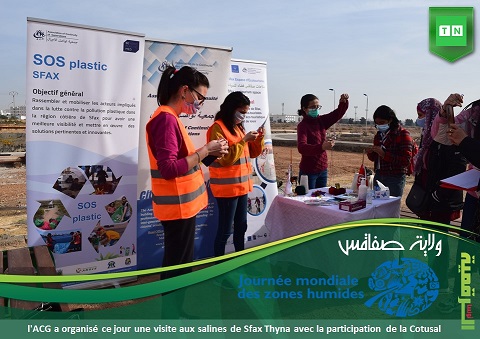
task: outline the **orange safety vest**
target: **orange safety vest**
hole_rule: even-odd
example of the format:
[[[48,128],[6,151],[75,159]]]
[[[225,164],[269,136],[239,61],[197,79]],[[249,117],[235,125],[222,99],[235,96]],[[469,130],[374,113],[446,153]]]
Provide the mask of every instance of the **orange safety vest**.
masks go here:
[[[232,166],[223,166],[216,160],[209,166],[210,178],[210,186],[214,197],[235,197],[247,194],[247,193],[252,191],[253,187],[252,172],[252,167],[250,161],[249,146],[246,144],[244,148],[243,153],[237,161]],[[238,135],[234,135],[229,131],[221,120],[216,120],[212,126],[207,130],[207,140],[210,140],[211,131],[213,126],[217,124],[221,127],[224,137],[227,139],[229,146],[236,143],[240,142],[245,135],[240,129]]]
[[[147,146],[150,164],[151,174],[153,215],[158,219],[165,221],[170,220],[187,219],[194,216],[208,204],[208,198],[201,166],[197,165],[186,173],[178,177],[169,180],[163,179],[157,165],[157,161],[150,148],[150,138],[147,127]],[[159,114],[172,114],[176,119],[189,155],[195,153],[195,148],[182,123],[170,106],[159,106],[147,124],[148,125]]]

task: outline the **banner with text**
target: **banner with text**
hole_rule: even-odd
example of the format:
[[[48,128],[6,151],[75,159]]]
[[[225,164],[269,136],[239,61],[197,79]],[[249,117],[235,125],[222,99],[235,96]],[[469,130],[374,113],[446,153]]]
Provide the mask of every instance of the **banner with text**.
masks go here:
[[[104,29],[28,18],[27,25],[27,194],[28,242],[30,246],[46,244],[54,256],[57,269],[64,274],[80,274],[131,269],[136,267],[136,241],[137,235],[135,198],[137,182],[139,118],[144,39],[142,34],[111,31]]]
[[[256,130],[262,125],[265,129],[265,147],[261,155],[251,161],[254,169],[254,186],[253,191],[249,193],[248,200],[248,228],[246,234],[246,248],[251,247],[268,242],[269,233],[265,226],[264,220],[273,199],[278,194],[271,136],[267,83],[267,66],[265,62],[232,59],[228,87],[228,93],[239,91],[245,94],[251,101],[250,109],[247,114],[244,124],[246,131]],[[233,240],[233,236],[231,236],[227,243],[226,251],[234,251]]]
[[[230,65],[231,49],[225,48],[191,45],[171,42],[153,41],[146,40],[145,47],[142,86],[142,99],[141,103],[142,111],[140,125],[139,152],[138,196],[138,213],[137,217],[139,250],[138,255],[138,262],[139,268],[147,268],[161,266],[163,255],[163,229],[160,222],[153,216],[151,192],[149,162],[146,144],[145,126],[151,116],[158,106],[156,97],[158,86],[163,70],[167,64],[172,64],[178,69],[184,66],[190,66],[205,74],[209,80],[210,86],[205,103],[197,114],[188,115],[182,114],[180,118],[194,144],[198,148],[206,144],[206,131],[213,122],[214,117],[227,93],[228,70]],[[209,189],[209,206],[198,214],[195,239],[195,258],[201,258],[213,255],[213,243],[217,221],[217,208]],[[203,166],[208,189],[208,170]]]

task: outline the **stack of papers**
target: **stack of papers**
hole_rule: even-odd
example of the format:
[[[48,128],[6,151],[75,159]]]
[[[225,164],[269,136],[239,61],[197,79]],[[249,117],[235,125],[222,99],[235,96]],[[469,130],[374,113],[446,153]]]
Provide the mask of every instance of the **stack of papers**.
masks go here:
[[[480,171],[476,169],[470,169],[470,170],[448,178],[441,180],[441,187],[459,190],[476,191],[479,183],[480,177]]]

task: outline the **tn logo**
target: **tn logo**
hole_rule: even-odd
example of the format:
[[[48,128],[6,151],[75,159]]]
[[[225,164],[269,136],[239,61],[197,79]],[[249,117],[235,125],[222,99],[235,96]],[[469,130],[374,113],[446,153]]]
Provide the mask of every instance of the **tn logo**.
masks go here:
[[[463,25],[440,25],[439,28],[438,35],[444,37],[451,37],[449,36],[456,37],[463,37],[464,33],[464,29]]]

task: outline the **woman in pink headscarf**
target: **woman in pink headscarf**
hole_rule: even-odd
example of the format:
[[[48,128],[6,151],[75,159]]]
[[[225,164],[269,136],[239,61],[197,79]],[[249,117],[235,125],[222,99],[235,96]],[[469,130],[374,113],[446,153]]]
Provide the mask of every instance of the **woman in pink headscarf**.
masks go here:
[[[466,164],[465,160],[459,153],[455,146],[450,146],[441,144],[434,140],[431,134],[432,127],[436,118],[440,113],[442,109],[442,104],[437,100],[433,98],[428,98],[421,101],[417,106],[417,111],[418,117],[416,124],[422,127],[422,133],[419,151],[414,160],[414,164],[415,182],[420,184],[431,197],[429,205],[427,209],[416,213],[421,219],[438,222],[449,225],[451,221],[460,217],[460,211],[463,207],[463,195],[461,191],[444,189],[439,187],[439,181],[450,176],[463,172]],[[438,237],[443,240],[444,247],[440,256],[429,256],[428,259],[429,264],[435,271],[438,277],[441,290],[448,291],[449,287],[448,280],[448,276],[450,249],[448,245],[448,240],[439,233]]]
[[[414,165],[415,181],[421,184],[424,189],[432,194],[432,198],[428,210],[416,213],[421,219],[439,222],[445,224],[460,217],[460,211],[463,207],[463,195],[461,191],[445,189],[438,186],[440,180],[465,171],[466,161],[459,153],[455,146],[441,144],[433,140],[431,133],[435,118],[442,110],[442,104],[436,99],[432,98],[428,98],[421,101],[417,106],[417,110],[418,118],[416,122],[422,129],[422,133],[419,152],[416,154]]]

